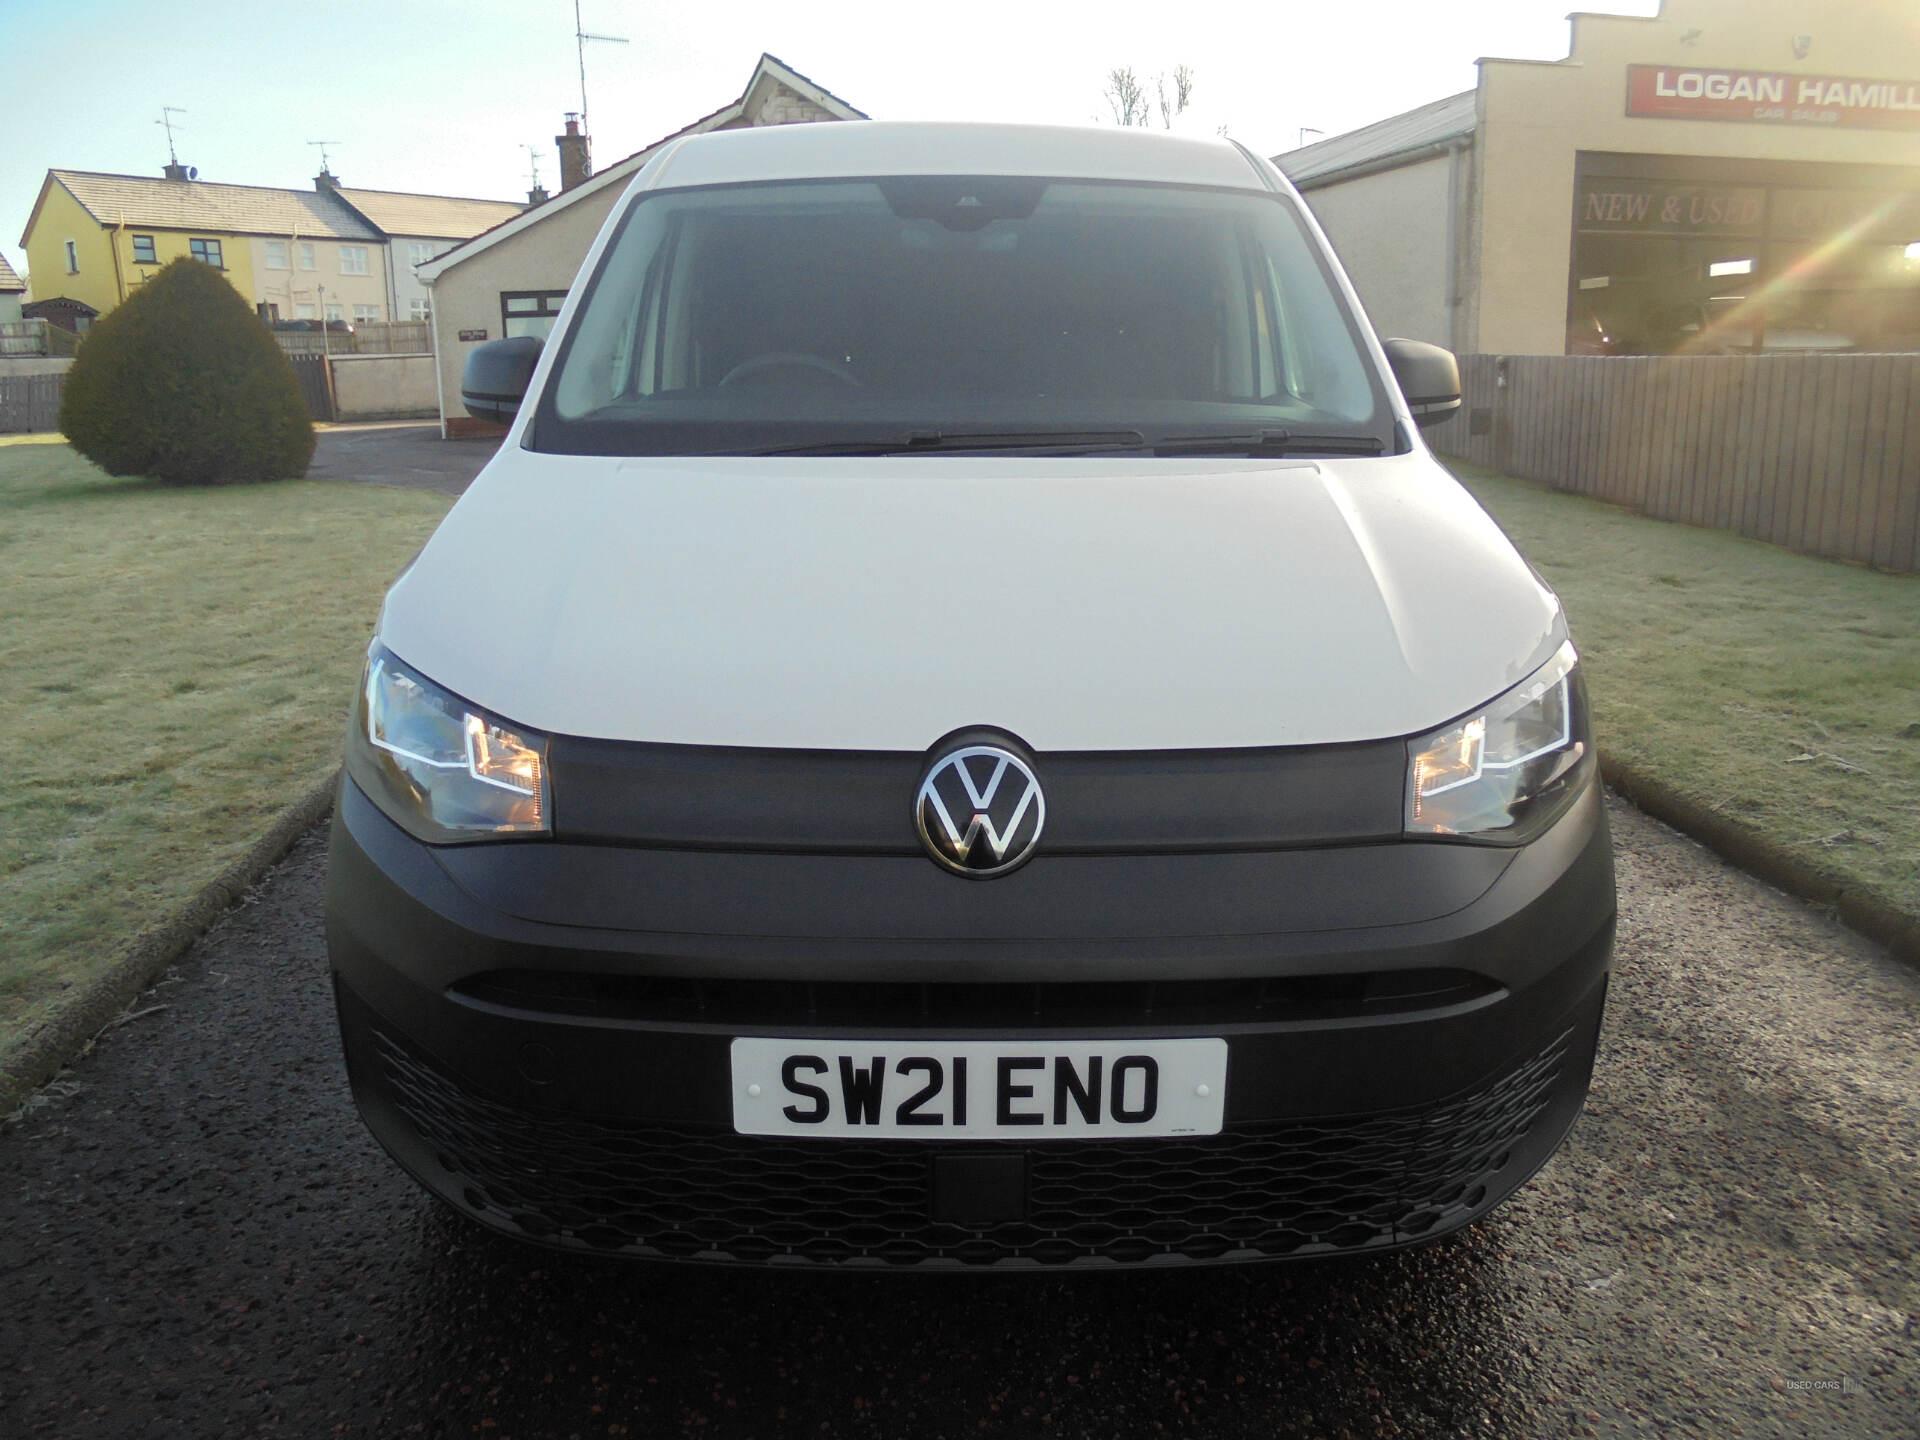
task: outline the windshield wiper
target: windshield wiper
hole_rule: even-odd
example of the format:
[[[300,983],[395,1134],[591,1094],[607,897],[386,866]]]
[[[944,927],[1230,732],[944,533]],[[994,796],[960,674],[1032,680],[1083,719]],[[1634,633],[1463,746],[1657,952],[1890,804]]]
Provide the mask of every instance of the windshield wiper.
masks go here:
[[[1386,447],[1378,436],[1359,434],[1329,434],[1297,433],[1281,428],[1263,428],[1252,432],[1158,437],[1151,444],[1156,456],[1179,455],[1238,454],[1253,456],[1289,455],[1311,453],[1334,455],[1381,455]]]
[[[1074,431],[915,431],[874,439],[854,439],[714,453],[776,457],[817,456],[877,456],[977,452],[1072,452],[1076,453],[1147,452],[1157,456],[1202,455],[1381,455],[1387,447],[1376,435],[1296,433],[1276,427],[1247,432],[1165,436],[1149,440],[1137,429]]]
[[[920,430],[875,440],[847,440],[788,447],[759,448],[728,453],[761,456],[865,456],[977,451],[1071,451],[1092,453],[1119,450],[1142,450],[1148,443],[1139,430],[1001,432]]]

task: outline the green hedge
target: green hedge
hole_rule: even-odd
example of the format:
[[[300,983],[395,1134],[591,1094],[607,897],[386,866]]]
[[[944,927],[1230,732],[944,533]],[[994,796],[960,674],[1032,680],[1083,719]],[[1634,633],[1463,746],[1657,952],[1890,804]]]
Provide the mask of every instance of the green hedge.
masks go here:
[[[78,451],[113,476],[148,476],[173,485],[214,484],[288,479],[304,476],[316,442],[307,406],[290,363],[264,324],[223,276],[199,261],[182,258],[168,264],[91,328],[66,379],[59,427]]]

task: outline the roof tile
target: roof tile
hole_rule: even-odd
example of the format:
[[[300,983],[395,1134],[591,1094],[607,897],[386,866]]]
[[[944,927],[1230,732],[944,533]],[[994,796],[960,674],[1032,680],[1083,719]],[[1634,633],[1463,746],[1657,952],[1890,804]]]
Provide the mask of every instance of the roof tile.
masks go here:
[[[1297,186],[1306,187],[1313,182],[1353,169],[1373,165],[1450,140],[1472,135],[1476,125],[1476,91],[1470,90],[1417,108],[1355,130],[1273,157],[1273,162]]]
[[[50,171],[96,219],[107,225],[124,224],[178,230],[212,230],[232,233],[322,237],[359,240],[379,240],[379,233],[341,202],[320,192],[84,172],[57,169]]]
[[[520,213],[527,206],[519,202],[441,196],[340,187],[338,194],[364,217],[390,235],[426,237],[464,240]]]

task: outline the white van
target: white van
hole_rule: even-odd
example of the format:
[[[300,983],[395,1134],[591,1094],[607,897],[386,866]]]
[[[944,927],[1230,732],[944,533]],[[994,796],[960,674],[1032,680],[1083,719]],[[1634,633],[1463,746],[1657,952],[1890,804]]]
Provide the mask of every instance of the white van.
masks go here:
[[[1484,1214],[1546,1162],[1583,1104],[1604,1004],[1616,910],[1611,853],[1579,667],[1557,599],[1422,443],[1419,427],[1460,405],[1454,357],[1427,344],[1376,340],[1324,237],[1284,177],[1239,146],[1134,131],[853,123],[702,134],[662,150],[613,209],[548,340],[508,339],[472,353],[465,386],[474,413],[511,422],[504,444],[389,595],[367,660],[332,835],[327,931],[351,1086],[373,1133],[426,1188],[487,1226],[551,1246],[650,1259],[891,1269],[1155,1266],[1375,1251],[1431,1240]]]

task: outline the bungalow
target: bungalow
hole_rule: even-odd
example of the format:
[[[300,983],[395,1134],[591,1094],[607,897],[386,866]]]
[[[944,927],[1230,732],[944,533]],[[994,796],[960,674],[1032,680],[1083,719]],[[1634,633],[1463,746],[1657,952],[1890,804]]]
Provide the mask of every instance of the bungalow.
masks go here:
[[[466,354],[478,343],[513,335],[547,335],[599,229],[635,173],[663,146],[686,135],[763,125],[868,119],[864,114],[769,54],[762,54],[738,99],[594,174],[587,164],[586,140],[572,119],[559,137],[563,191],[418,267],[416,273],[432,291],[431,316],[444,437],[489,433],[493,428],[467,417],[458,395]]]

